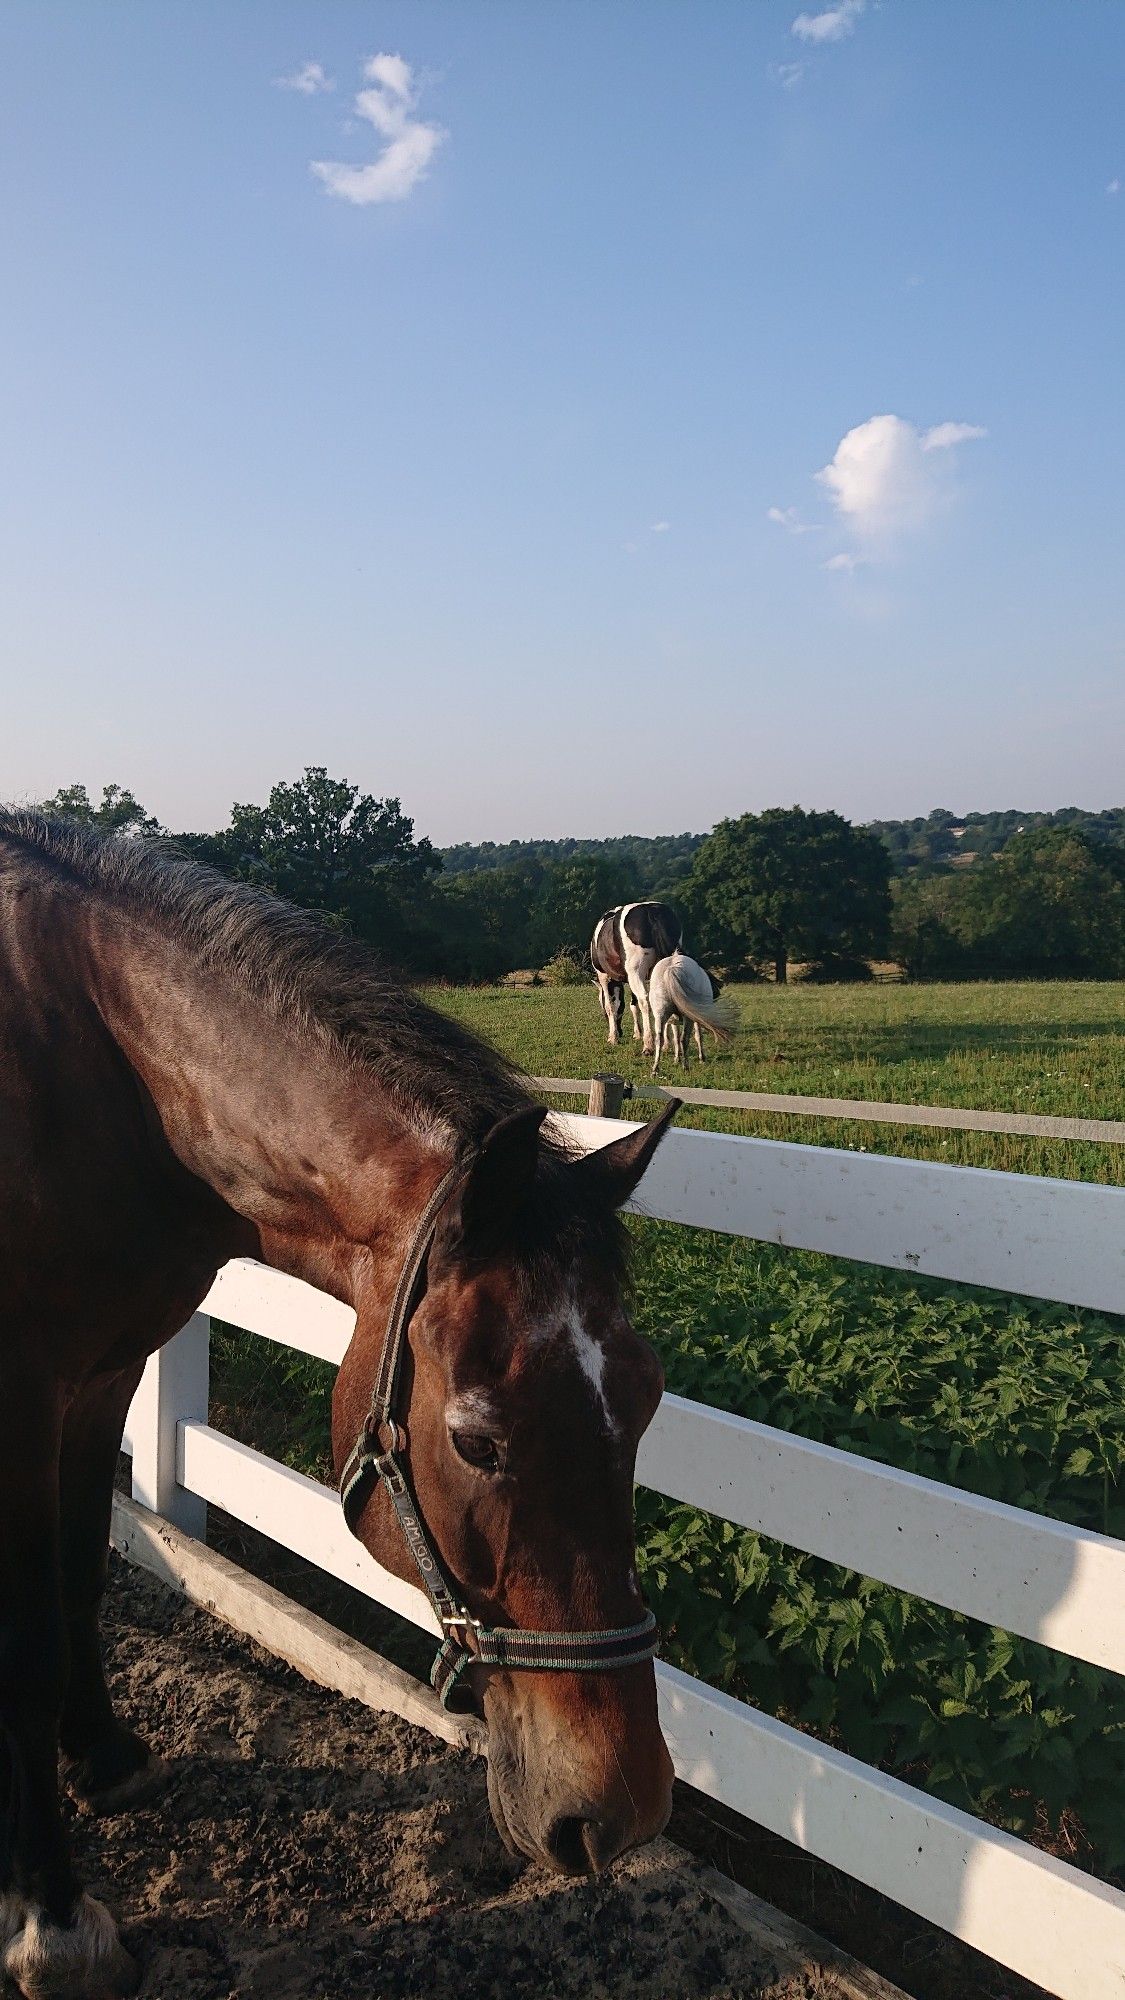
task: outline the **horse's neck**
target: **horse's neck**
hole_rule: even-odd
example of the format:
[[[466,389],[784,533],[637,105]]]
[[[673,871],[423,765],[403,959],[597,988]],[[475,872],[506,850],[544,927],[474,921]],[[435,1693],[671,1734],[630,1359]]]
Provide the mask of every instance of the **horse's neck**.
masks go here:
[[[171,941],[158,937],[116,939],[94,925],[91,936],[95,992],[105,1023],[150,1095],[168,1144],[181,1163],[255,1228],[264,1259],[356,1303],[355,1292],[380,1276],[378,1266],[396,1261],[418,1211],[453,1154],[446,1134],[417,1130],[366,1073],[316,1034],[280,1023],[230,979],[199,971]]]

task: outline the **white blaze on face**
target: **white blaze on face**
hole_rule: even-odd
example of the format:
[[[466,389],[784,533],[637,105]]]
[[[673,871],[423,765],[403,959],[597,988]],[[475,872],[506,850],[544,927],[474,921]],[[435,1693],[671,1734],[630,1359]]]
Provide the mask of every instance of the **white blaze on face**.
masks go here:
[[[605,1391],[605,1374],[606,1358],[604,1346],[589,1333],[576,1308],[571,1310],[564,1323],[565,1336],[569,1341],[581,1372],[591,1390],[602,1415],[605,1427],[611,1437],[618,1434],[619,1426],[612,1414]]]

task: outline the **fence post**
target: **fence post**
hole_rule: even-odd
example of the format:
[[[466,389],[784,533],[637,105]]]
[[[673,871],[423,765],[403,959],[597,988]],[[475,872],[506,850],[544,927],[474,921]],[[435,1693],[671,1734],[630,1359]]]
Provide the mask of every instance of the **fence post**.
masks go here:
[[[591,1080],[587,1115],[603,1117],[616,1117],[620,1115],[625,1089],[624,1079],[608,1073],[598,1073]]]
[[[150,1357],[130,1410],[129,1429],[133,1444],[132,1498],[194,1537],[205,1541],[207,1516],[206,1501],[184,1489],[178,1482],[178,1426],[181,1421],[208,1421],[210,1318],[197,1311],[178,1334]]]

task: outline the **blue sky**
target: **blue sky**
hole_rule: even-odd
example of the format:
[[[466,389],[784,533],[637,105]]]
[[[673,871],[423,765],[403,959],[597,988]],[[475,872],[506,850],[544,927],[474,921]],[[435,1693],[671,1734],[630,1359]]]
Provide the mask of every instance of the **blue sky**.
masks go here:
[[[459,0],[399,5],[6,2],[1,22],[0,241],[6,307],[0,317],[0,797],[38,797],[71,780],[128,782],[170,825],[208,826],[310,761],[394,795],[435,840],[707,828],[718,816],[794,801],[864,817],[978,807],[1120,803],[1125,742],[1125,564],[1122,559],[1125,9],[1114,0],[845,0],[804,9],[772,0]]]

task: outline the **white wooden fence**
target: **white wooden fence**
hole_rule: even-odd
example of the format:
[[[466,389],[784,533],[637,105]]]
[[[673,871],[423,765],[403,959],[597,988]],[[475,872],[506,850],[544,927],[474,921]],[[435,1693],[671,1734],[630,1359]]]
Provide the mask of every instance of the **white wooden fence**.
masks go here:
[[[637,1083],[605,1072],[592,1079],[532,1077],[534,1088],[548,1095],[588,1097],[590,1111],[616,1112],[623,1100],[678,1100],[703,1107],[855,1122],[982,1132],[1125,1145],[1125,1121],[1095,1119],[877,1101],[828,1098],[805,1094],[785,1094],[689,1087],[674,1072],[666,1085]],[[615,1093],[612,1103],[606,1085]]]
[[[1125,1673],[1125,1545],[668,1394],[642,1446],[637,1477],[646,1486],[928,1599],[1119,1673]],[[1125,1896],[1014,1838],[663,1664],[657,1665],[662,1721],[679,1775],[693,1786],[837,1866],[1067,2000],[1125,2000]],[[667,1135],[633,1207],[677,1222],[1092,1308],[1125,1311],[1125,1190],[684,1130]],[[381,1569],[346,1531],[335,1493],[212,1429],[207,1422],[209,1314],[334,1363],[342,1358],[354,1321],[350,1310],[305,1285],[249,1262],[228,1264],[188,1327],[151,1361],[129,1417],[134,1497],[191,1532],[203,1535],[208,1501],[425,1628],[435,1629],[425,1596]],[[617,1120],[558,1115],[558,1122],[586,1149],[631,1129]]]

